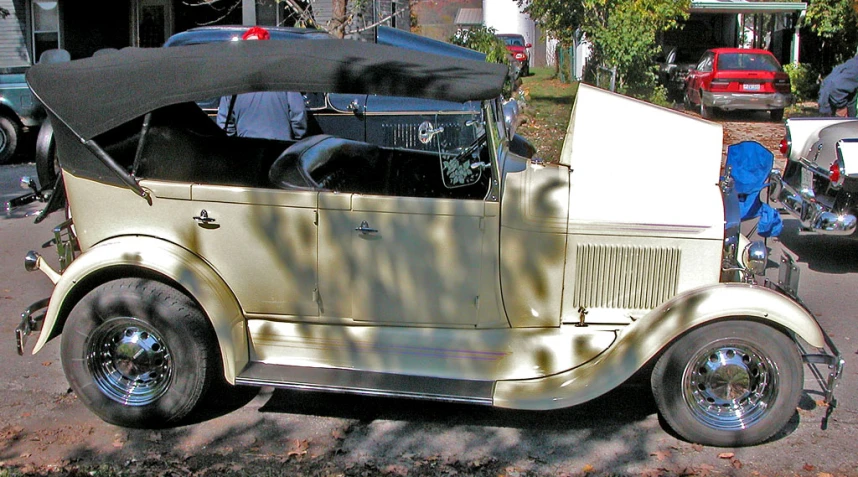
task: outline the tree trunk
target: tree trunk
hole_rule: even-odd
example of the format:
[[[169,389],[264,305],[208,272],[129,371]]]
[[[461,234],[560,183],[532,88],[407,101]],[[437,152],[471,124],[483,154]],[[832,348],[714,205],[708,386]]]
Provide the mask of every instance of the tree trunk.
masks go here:
[[[330,29],[330,33],[337,38],[343,38],[347,22],[347,16],[346,16],[348,0],[332,0],[332,16]]]

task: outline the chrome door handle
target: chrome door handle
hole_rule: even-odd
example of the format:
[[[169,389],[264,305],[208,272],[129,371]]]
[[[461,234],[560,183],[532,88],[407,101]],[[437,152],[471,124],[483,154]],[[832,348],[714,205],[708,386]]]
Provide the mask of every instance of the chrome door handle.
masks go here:
[[[208,212],[204,209],[200,212],[199,216],[194,216],[193,219],[197,221],[200,224],[209,224],[216,221],[216,219],[211,217],[209,217]]]
[[[377,229],[370,228],[367,222],[363,220],[359,226],[354,229],[362,234],[378,233]]]

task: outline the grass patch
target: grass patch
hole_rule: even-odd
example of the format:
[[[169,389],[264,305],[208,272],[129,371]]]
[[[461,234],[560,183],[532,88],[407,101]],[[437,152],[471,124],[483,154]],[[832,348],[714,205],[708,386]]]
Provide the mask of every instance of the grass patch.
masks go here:
[[[537,150],[537,155],[547,162],[558,162],[577,88],[577,83],[569,84],[563,83],[554,76],[554,68],[533,68],[530,76],[523,78],[520,90],[523,94],[523,104],[521,116],[524,122],[520,125],[517,131],[524,137],[531,141]]]

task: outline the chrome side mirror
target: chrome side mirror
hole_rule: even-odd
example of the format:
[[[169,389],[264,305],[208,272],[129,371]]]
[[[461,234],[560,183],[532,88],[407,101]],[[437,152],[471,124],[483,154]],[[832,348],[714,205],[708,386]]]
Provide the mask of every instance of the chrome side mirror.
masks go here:
[[[515,135],[515,134],[518,123],[518,118],[520,111],[517,99],[509,99],[503,103],[502,108],[504,119],[509,138]]]

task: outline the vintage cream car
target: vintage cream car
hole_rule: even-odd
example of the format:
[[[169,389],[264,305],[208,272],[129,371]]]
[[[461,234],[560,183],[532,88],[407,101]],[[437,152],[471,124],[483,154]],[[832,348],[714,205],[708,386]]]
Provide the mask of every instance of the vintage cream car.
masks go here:
[[[197,405],[205,405],[208,384],[221,379],[234,384],[417,398],[535,410],[563,408],[597,398],[651,365],[652,389],[661,414],[677,433],[690,441],[725,446],[754,444],[770,438],[791,419],[804,388],[803,361],[823,368],[820,383],[829,403],[843,367],[839,354],[810,311],[772,283],[755,284],[752,271],[765,268],[766,248],[739,235],[737,202],[728,178],[719,182],[722,132],[720,126],[584,85],[579,86],[560,162],[548,165],[510,153],[500,97],[506,67],[350,41],[240,42],[157,49],[127,49],[120,55],[33,67],[27,79],[54,122],[71,220],[56,228],[63,270],[56,271],[32,251],[25,266],[43,271],[55,284],[53,295],[25,312],[17,334],[20,353],[30,332],[41,329],[33,353],[59,335],[64,370],[74,391],[95,414],[114,424],[139,427],[178,423]],[[438,143],[431,152],[388,148],[328,135],[312,136],[292,143],[226,136],[192,101],[253,90],[287,90],[428,97],[449,101],[482,100],[475,143],[452,151]],[[424,141],[436,141],[435,117],[427,115]]]

